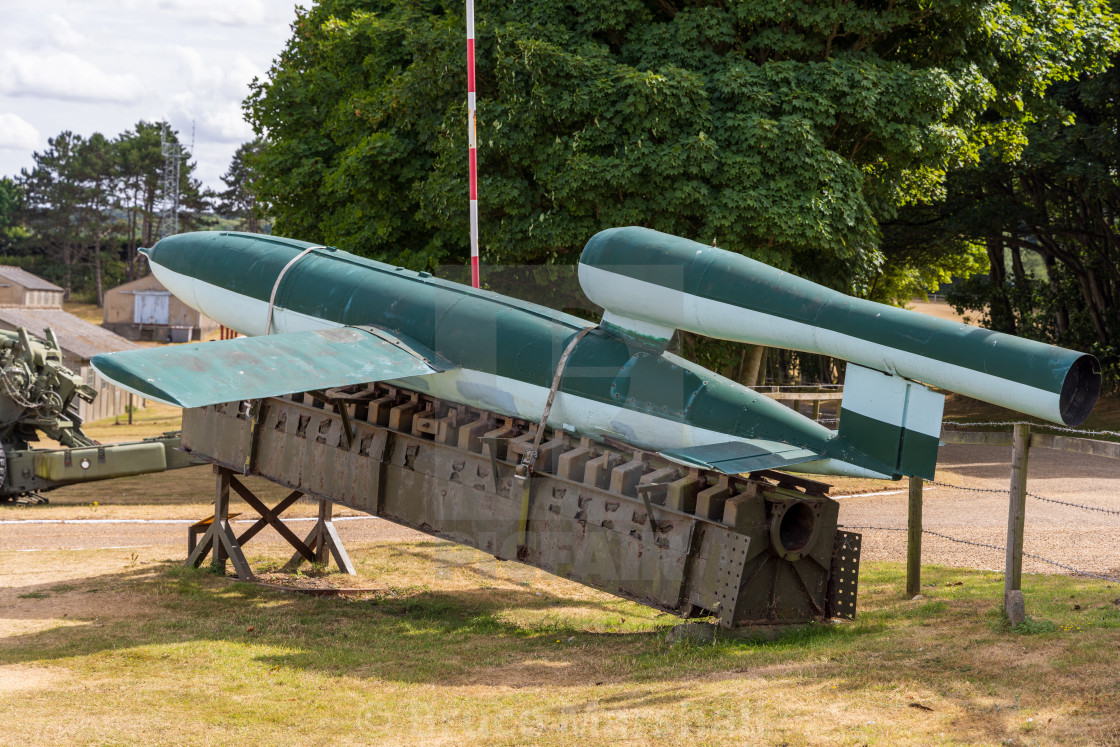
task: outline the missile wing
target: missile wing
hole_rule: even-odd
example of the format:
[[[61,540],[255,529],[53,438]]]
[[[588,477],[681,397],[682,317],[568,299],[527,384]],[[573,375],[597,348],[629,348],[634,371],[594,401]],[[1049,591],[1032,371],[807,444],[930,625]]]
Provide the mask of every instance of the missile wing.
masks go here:
[[[430,350],[426,356],[397,337],[372,328],[338,327],[300,332],[130,351],[117,355],[98,356],[96,367],[105,377],[146,398],[181,407],[198,407],[238,399],[253,399],[354,384],[436,373],[446,368]]]
[[[587,296],[606,310],[601,325],[588,331],[586,321],[556,311],[304,242],[241,233],[205,232],[167,237],[147,252],[153,273],[183,302],[251,338],[95,357],[92,364],[107,378],[141,395],[190,406],[379,380],[491,412],[548,423],[576,434],[616,439],[684,464],[734,472],[796,465],[799,471],[876,477],[933,476],[943,400],[927,383],[1066,423],[1081,422],[1091,409],[1100,387],[1099,367],[1091,356],[853,299],[736,254],[639,227],[603,231],[590,240],[579,263],[580,282]],[[831,430],[756,392],[665,350],[676,328],[721,338],[824,353],[850,360],[839,431]]]

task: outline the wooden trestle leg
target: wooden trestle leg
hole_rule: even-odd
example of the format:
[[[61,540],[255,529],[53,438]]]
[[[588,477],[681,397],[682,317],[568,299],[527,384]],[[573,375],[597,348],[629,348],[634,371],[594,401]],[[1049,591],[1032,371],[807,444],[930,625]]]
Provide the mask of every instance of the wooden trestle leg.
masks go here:
[[[351,575],[357,574],[340,539],[332,519],[333,505],[330,501],[320,500],[318,519],[315,525],[303,543],[314,556],[309,557],[301,551],[295,553],[284,569],[295,569],[306,559],[319,564],[326,564],[333,557],[340,570]]]
[[[230,560],[239,579],[249,581],[255,578],[241,548],[266,526],[270,526],[296,549],[296,553],[284,568],[294,568],[304,560],[315,563],[327,563],[332,555],[341,570],[352,575],[356,573],[333,524],[332,517],[332,503],[320,499],[318,520],[306,540],[302,540],[283,523],[280,515],[305,494],[295,490],[273,508],[269,508],[238,479],[231,470],[215,465],[216,487],[214,514],[201,538],[196,541],[194,534],[206,525],[207,519],[194,525],[188,535],[188,566],[198,567],[213,549],[213,563],[224,571],[226,558]],[[260,518],[240,536],[235,535],[229,524],[229,501],[231,488],[251,507],[258,512]]]
[[[198,567],[209,553],[213,550],[213,564],[224,571],[226,558],[233,562],[236,575],[243,580],[252,580],[254,577],[242,551],[239,538],[235,536],[229,524],[229,509],[230,487],[234,479],[230,470],[215,466],[216,482],[214,513],[208,529],[190,553],[185,565]]]

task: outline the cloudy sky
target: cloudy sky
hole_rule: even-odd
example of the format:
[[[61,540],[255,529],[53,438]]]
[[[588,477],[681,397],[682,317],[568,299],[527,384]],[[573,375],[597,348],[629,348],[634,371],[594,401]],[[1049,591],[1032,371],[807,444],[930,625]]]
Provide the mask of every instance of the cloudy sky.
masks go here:
[[[48,139],[67,129],[86,136],[98,131],[111,139],[141,120],[156,121],[167,119],[180,133],[181,140],[189,144],[194,124],[196,174],[207,187],[223,188],[220,178],[237,146],[253,137],[239,107],[254,76],[263,76],[289,36],[297,0],[0,0],[0,176],[14,176],[33,165],[32,154],[45,148]]]

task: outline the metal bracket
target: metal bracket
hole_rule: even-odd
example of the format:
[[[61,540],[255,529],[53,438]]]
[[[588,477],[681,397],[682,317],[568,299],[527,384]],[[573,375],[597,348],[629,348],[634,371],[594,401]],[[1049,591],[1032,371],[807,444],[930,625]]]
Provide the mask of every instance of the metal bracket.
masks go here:
[[[825,611],[827,616],[854,619],[856,610],[856,601],[858,585],[858,574],[862,534],[837,530],[834,542],[828,587],[825,602]]]
[[[245,413],[248,422],[247,443],[244,450],[244,462],[240,469],[240,473],[244,475],[250,474],[252,470],[257,448],[257,442],[258,434],[266,407],[264,399],[255,399],[247,401],[248,407]]]
[[[647,513],[647,519],[651,532],[650,543],[656,543],[657,529],[657,523],[654,517],[652,503],[650,497],[650,493],[659,489],[665,489],[663,484],[650,483],[648,484],[639,484],[634,488],[642,499]]]
[[[384,486],[384,476],[386,468],[385,461],[386,455],[390,454],[390,443],[393,437],[393,432],[387,429],[378,429],[384,436],[377,454],[370,455],[375,472],[374,481],[373,511],[373,516],[379,516],[383,500]]]
[[[344,432],[346,439],[346,448],[349,450],[352,446],[354,438],[354,433],[348,411],[348,404],[334,399],[333,404],[341,419]]]
[[[508,442],[512,439],[500,437],[491,437],[481,436],[480,442],[490,446],[489,450],[489,454],[491,466],[491,472],[495,494],[499,493],[499,486],[498,467],[499,461],[497,455],[497,447],[500,442]]]
[[[522,482],[521,501],[518,529],[518,536],[517,551],[520,559],[526,551],[529,514],[532,497],[532,470],[531,465],[523,464],[517,467],[515,480]]]
[[[717,579],[718,616],[721,627],[732,628],[734,624],[734,617],[751,539],[748,535],[728,531],[726,535],[726,539],[721,545]]]
[[[354,437],[353,427],[349,415],[347,403],[337,398],[331,397],[325,391],[311,390],[307,392],[312,398],[332,407],[340,417],[346,441],[346,449],[352,448]]]

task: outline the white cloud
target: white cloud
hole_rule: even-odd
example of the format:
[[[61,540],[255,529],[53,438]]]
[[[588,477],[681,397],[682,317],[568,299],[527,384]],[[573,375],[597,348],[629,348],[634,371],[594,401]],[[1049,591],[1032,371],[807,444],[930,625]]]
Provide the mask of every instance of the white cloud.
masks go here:
[[[239,109],[253,77],[264,74],[289,37],[295,4],[310,5],[305,0],[0,0],[0,111],[12,115],[3,119],[0,174],[12,174],[33,164],[32,152],[45,146],[47,136],[69,129],[87,136],[96,130],[111,138],[143,119],[150,121],[169,120],[187,142],[194,123],[198,177],[217,186],[235,148],[253,136]],[[177,51],[175,44],[193,52]]]
[[[179,60],[184,92],[173,97],[171,114],[175,121],[194,121],[198,139],[227,143],[241,143],[253,138],[252,129],[244,120],[240,104],[248,93],[248,85],[254,77],[260,75],[260,69],[244,55],[236,54],[231,61],[228,57],[219,65],[194,48],[177,45],[173,50]]]
[[[241,143],[253,138],[252,127],[245,121],[239,101],[202,101],[191,94],[183,94],[175,97],[172,109],[171,121],[182,122],[194,122],[196,138],[203,141],[208,140],[225,143]]]
[[[87,41],[86,37],[75,29],[67,19],[57,13],[51,13],[45,22],[47,38],[52,46],[59,49],[74,49],[82,47]]]
[[[33,150],[39,146],[40,138],[38,130],[28,122],[16,114],[6,113],[0,115],[0,149],[24,150],[26,151]]]
[[[52,53],[37,55],[26,52],[5,51],[0,58],[0,92],[15,96],[59,99],[69,101],[84,101],[130,103],[137,101],[143,92],[143,87],[137,75],[107,73],[88,61],[69,53]]]
[[[261,75],[260,69],[243,55],[237,53],[232,61],[225,61],[225,64],[209,63],[197,49],[177,45],[174,50],[180,61],[189,83],[191,92],[198,97],[207,97],[243,99],[248,93],[248,85],[254,77]]]
[[[263,24],[266,19],[266,9],[263,0],[159,0],[157,7],[163,10],[171,10],[183,14],[187,19],[199,20],[227,26],[254,26]]]

